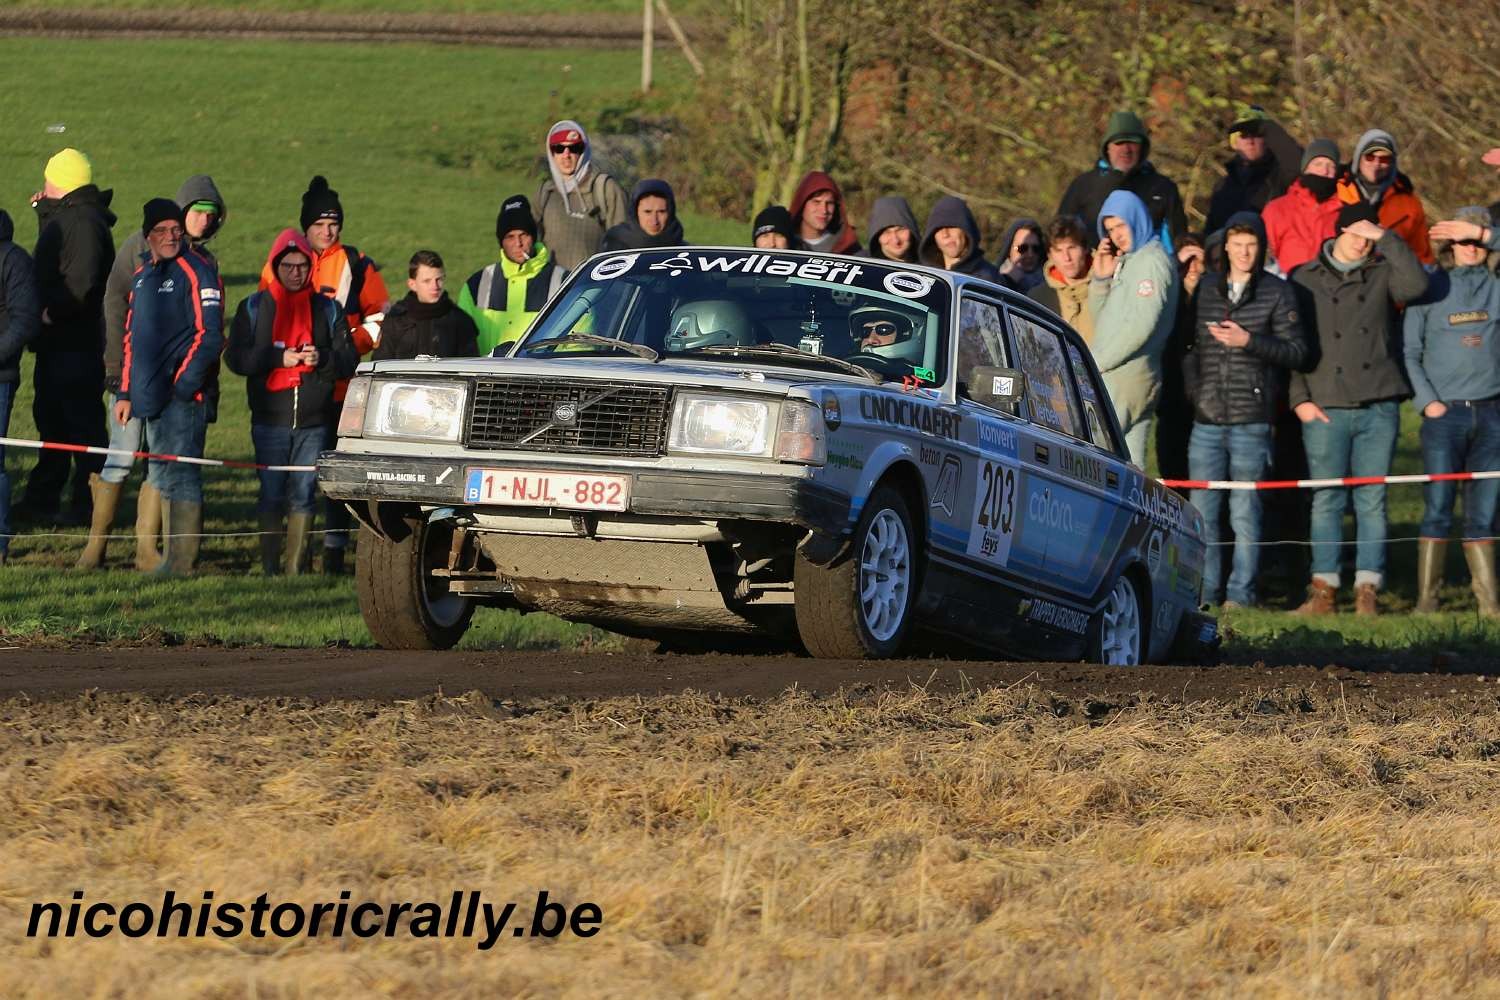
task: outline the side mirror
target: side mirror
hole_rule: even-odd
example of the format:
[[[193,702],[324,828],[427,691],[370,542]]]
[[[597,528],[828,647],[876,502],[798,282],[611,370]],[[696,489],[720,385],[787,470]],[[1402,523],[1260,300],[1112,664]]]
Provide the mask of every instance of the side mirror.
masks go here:
[[[967,383],[969,394],[976,402],[995,408],[1011,406],[1020,401],[1025,393],[1025,374],[1018,370],[993,366],[977,366],[971,369]]]

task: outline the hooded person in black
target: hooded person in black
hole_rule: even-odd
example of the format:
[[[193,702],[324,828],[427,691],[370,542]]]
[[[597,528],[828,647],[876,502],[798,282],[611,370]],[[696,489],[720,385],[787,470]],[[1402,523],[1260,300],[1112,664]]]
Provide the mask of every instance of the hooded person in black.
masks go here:
[[[1173,181],[1158,172],[1150,161],[1151,140],[1143,122],[1133,112],[1119,111],[1110,116],[1100,147],[1100,157],[1096,164],[1076,177],[1062,196],[1057,216],[1076,216],[1082,219],[1088,231],[1093,232],[1097,226],[1098,214],[1109,194],[1119,188],[1136,194],[1145,204],[1156,231],[1163,236],[1166,249],[1174,251],[1176,242],[1188,229],[1180,192]]]
[[[21,354],[40,334],[40,309],[34,271],[30,256],[13,242],[14,226],[9,214],[0,209],[0,437],[7,434],[12,407],[20,378]],[[8,552],[10,528],[10,481],[5,471],[4,448],[0,445],[0,564],[4,563]]]
[[[632,191],[630,216],[625,222],[611,228],[604,236],[599,251],[612,251],[680,246],[686,244],[683,228],[678,218],[674,193],[666,181],[654,178],[641,180]]]
[[[795,237],[795,233],[790,213],[786,207],[779,205],[770,205],[757,214],[752,223],[752,245],[757,248],[768,249],[789,249]]]
[[[919,260],[923,264],[981,278],[1001,284],[999,272],[985,259],[977,223],[967,204],[961,198],[949,195],[939,200],[930,213],[919,251]]]
[[[1229,128],[1236,150],[1235,155],[1224,161],[1225,175],[1218,181],[1212,193],[1204,233],[1213,234],[1226,226],[1231,216],[1242,211],[1261,212],[1269,201],[1281,196],[1297,178],[1303,153],[1302,147],[1273,119],[1260,107],[1252,106],[1242,112]]]
[[[878,198],[872,207],[868,226],[869,247],[865,255],[873,259],[896,260],[912,263],[918,263],[918,243],[919,227],[915,216],[906,199],[901,197],[889,196]],[[896,254],[891,251],[901,246],[903,241],[900,230],[905,230],[905,253]]]
[[[1003,235],[995,264],[1004,284],[1025,295],[1039,285],[1045,284],[1045,270],[1048,248],[1046,233],[1039,220],[1023,217],[1011,222]],[[1019,249],[1017,237],[1021,237]]]

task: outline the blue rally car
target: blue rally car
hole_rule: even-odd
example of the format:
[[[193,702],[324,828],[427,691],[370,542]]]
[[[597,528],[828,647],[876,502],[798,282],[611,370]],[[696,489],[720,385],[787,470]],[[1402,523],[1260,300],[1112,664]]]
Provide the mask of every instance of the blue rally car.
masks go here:
[[[390,648],[442,648],[458,641],[478,604],[541,611],[674,645],[714,645],[745,635],[800,644],[816,657],[890,657],[914,646],[979,655],[1130,664],[1210,657],[1218,644],[1213,620],[1197,612],[1204,548],[1197,511],[1127,460],[1118,426],[1086,347],[1071,329],[1036,303],[986,282],[927,268],[836,256],[738,248],[691,248],[599,255],[582,265],[505,357],[363,364],[341,414],[338,448],[319,458],[319,484],[360,518],[357,584],[363,614],[377,641]]]

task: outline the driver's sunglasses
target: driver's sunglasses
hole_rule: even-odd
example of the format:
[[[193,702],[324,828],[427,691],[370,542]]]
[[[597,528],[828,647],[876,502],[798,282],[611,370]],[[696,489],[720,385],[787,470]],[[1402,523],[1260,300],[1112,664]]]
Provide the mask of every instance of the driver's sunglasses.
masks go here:
[[[574,155],[581,156],[586,148],[584,143],[557,144],[553,144],[549,147],[552,154],[559,155],[565,152],[573,153]]]
[[[888,321],[880,321],[867,324],[863,327],[865,337],[878,336],[893,336],[897,334],[898,330],[895,324]]]

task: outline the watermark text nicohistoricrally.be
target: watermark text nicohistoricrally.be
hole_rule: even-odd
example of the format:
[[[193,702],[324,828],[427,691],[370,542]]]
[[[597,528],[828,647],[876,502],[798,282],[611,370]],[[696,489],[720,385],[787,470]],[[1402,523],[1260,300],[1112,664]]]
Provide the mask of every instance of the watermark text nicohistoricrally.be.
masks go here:
[[[602,929],[603,913],[597,904],[585,901],[569,907],[550,899],[546,889],[538,892],[527,921],[518,902],[487,903],[479,890],[455,890],[448,899],[413,902],[352,901],[350,890],[340,892],[337,900],[316,902],[272,902],[264,892],[250,902],[218,901],[212,889],[180,899],[174,890],[165,891],[159,905],[141,901],[117,902],[87,899],[83,890],[76,890],[69,901],[32,902],[26,936],[51,938],[158,937],[280,938],[305,937],[465,938],[474,940],[477,950],[489,950],[507,935],[514,938],[592,937]]]

